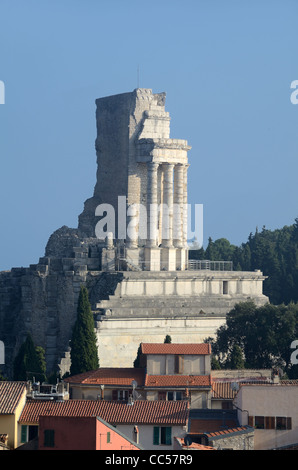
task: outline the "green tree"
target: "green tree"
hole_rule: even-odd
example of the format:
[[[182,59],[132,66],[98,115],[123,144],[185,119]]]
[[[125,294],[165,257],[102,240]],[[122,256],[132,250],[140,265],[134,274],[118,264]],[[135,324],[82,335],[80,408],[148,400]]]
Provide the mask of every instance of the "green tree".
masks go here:
[[[292,377],[296,369],[292,367],[290,359],[291,353],[290,345],[298,336],[298,305],[293,303],[287,306],[283,305],[276,306],[268,304],[257,308],[253,302],[243,302],[235,305],[233,309],[227,314],[226,323],[219,328],[217,332],[216,343],[216,350],[219,351],[223,359],[221,364],[223,368],[228,368],[232,366],[232,357],[235,365],[235,353],[238,347],[242,350],[243,354],[244,364],[245,368],[269,368],[278,367],[283,368],[288,375]],[[240,366],[237,358],[237,368]]]
[[[85,286],[81,286],[78,302],[77,313],[77,318],[74,326],[70,345],[71,347],[71,363],[70,374],[72,375],[96,369],[99,367],[99,363],[96,337],[94,329],[94,320],[88,295],[88,291]]]
[[[13,366],[13,372],[14,380],[25,381],[34,379],[42,382],[46,380],[45,371],[45,367],[44,354],[43,349],[39,347],[35,347],[31,336],[28,332],[25,342],[21,346],[17,355],[15,358]]]
[[[170,335],[166,335],[164,342],[165,343],[171,343],[172,341],[171,336]]]
[[[244,364],[243,353],[241,347],[237,344],[235,344],[232,349],[229,360],[228,359],[229,368],[232,369],[244,369]]]

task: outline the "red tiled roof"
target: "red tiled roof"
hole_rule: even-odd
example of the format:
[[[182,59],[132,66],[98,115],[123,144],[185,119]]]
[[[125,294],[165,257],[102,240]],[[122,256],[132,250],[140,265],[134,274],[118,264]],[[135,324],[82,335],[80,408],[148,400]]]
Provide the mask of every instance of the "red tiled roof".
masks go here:
[[[198,386],[211,387],[211,379],[209,375],[146,375],[145,384],[146,387],[190,387]]]
[[[208,343],[191,343],[187,344],[185,343],[181,344],[165,343],[141,343],[141,350],[143,354],[168,354],[191,355],[206,355],[211,354],[211,345]]]
[[[65,379],[64,381],[71,384],[100,385],[114,385],[131,386],[132,381],[135,380],[139,386],[144,385],[145,369],[131,368],[99,368],[99,369],[72,376]]]
[[[135,401],[133,405],[123,403],[100,400],[70,400],[61,401],[45,401],[29,400],[25,405],[19,420],[19,424],[38,424],[39,420],[39,416],[57,416],[80,417],[97,416],[111,424],[118,424],[122,423],[129,424],[167,424],[186,425],[188,418],[188,403],[184,401],[155,401],[139,400]]]
[[[239,426],[241,427],[236,427],[224,429],[219,431],[213,432],[207,434],[205,435],[209,438],[220,437],[234,433],[245,431],[249,430],[251,432],[253,429],[247,426]]]
[[[206,451],[207,450],[218,450],[213,447],[200,444],[193,442],[189,445],[188,446],[184,443],[184,439],[183,438],[175,437],[175,438],[178,442],[183,450],[202,450]]]
[[[232,400],[235,396],[237,392],[236,391],[232,389],[232,383],[230,382],[213,382],[212,385],[212,397],[215,399],[228,399]]]
[[[26,382],[8,381],[0,381],[0,414],[13,414],[22,396],[26,389]]]

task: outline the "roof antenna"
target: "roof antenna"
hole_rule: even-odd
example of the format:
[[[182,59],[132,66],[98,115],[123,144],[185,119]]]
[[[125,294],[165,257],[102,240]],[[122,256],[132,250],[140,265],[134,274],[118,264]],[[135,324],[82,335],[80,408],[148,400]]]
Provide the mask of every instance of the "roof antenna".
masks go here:
[[[137,88],[139,88],[140,82],[139,84],[140,80],[140,72],[139,65],[138,63],[137,72]]]

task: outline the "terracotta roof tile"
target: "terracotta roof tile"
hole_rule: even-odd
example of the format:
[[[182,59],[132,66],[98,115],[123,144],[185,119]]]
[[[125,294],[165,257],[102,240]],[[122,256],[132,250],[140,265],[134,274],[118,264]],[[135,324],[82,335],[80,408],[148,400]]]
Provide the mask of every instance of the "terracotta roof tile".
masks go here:
[[[183,450],[205,450],[203,451],[210,450],[218,450],[213,447],[209,446],[208,446],[193,442],[189,445],[188,446],[184,443],[184,439],[182,438],[175,437],[175,438],[179,443]]]
[[[146,387],[200,387],[211,387],[211,379],[209,375],[146,375],[145,384]]]
[[[26,389],[26,382],[8,381],[0,381],[0,414],[13,414],[22,396]]]
[[[155,401],[139,400],[135,401],[133,405],[123,403],[100,400],[71,400],[60,401],[62,402],[44,401],[39,401],[29,400],[25,405],[19,420],[19,424],[38,424],[39,420],[39,416],[57,416],[80,417],[97,416],[111,424],[123,423],[130,424],[169,424],[186,425],[189,413],[187,402],[183,401]]]
[[[211,354],[211,345],[208,343],[191,343],[187,344],[185,343],[181,344],[175,343],[177,344],[169,343],[141,343],[141,350],[143,354],[168,354],[191,355],[206,355]]]
[[[208,438],[221,437],[223,436],[241,432],[245,432],[247,431],[252,432],[253,430],[254,429],[248,426],[240,426],[238,427],[228,428],[214,432],[208,433],[206,435]]]
[[[213,382],[212,385],[212,398],[217,399],[228,399],[232,400],[235,396],[237,392],[236,391],[232,389],[232,383],[230,382]]]
[[[145,369],[131,368],[99,368],[99,369],[72,376],[65,379],[64,381],[72,384],[101,385],[114,385],[131,386],[132,381],[135,380],[139,386],[144,385],[145,373]]]

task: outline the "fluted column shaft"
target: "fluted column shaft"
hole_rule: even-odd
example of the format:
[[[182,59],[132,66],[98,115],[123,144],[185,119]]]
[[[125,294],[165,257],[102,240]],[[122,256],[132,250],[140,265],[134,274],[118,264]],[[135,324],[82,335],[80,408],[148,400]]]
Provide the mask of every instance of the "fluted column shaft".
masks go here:
[[[183,243],[186,248],[187,246],[187,239],[188,219],[188,194],[187,190],[188,178],[188,169],[190,165],[188,164],[184,166],[184,183],[183,194],[184,192],[183,201]]]
[[[146,246],[151,247],[157,246],[157,235],[158,213],[158,206],[157,189],[158,185],[157,176],[157,171],[160,164],[153,162],[149,162],[147,165],[147,241]]]
[[[174,211],[173,218],[174,216],[173,227],[173,233],[174,245],[177,247],[183,247],[183,214],[184,192],[184,166],[181,164],[176,164],[174,171]]]
[[[163,164],[164,175],[163,186],[163,206],[162,229],[162,245],[165,247],[171,247],[173,242],[173,202],[174,198],[173,193],[173,178],[174,164]]]

